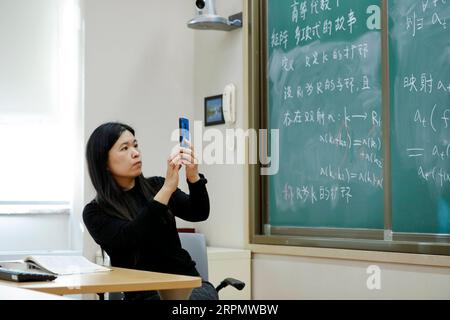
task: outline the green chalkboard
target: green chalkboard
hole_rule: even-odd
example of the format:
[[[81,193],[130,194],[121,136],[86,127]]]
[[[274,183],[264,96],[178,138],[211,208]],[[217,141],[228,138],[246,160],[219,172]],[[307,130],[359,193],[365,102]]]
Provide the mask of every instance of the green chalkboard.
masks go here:
[[[450,1],[406,0],[391,0],[388,7],[389,17],[390,103],[391,124],[392,198],[392,230],[398,232],[439,233],[450,233],[450,66]]]
[[[268,224],[274,226],[384,229],[383,155],[382,129],[382,82],[380,0],[332,0],[328,1],[276,0],[267,0],[267,128],[279,130],[279,172],[268,177],[269,209]]]

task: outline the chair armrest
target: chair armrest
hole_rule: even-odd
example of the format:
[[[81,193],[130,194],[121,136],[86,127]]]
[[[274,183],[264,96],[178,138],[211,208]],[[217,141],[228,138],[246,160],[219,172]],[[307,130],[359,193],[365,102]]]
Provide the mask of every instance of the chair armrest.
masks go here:
[[[238,290],[242,290],[245,286],[245,283],[237,279],[233,278],[226,278],[216,287],[216,291],[218,292],[222,289],[230,285]]]

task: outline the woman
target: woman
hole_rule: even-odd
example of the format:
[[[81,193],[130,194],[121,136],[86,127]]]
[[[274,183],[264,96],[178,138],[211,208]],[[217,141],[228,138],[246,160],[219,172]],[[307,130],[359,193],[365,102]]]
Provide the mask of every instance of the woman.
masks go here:
[[[194,276],[200,276],[191,257],[181,246],[176,226],[175,216],[191,222],[204,221],[209,217],[209,199],[205,185],[208,181],[198,171],[198,167],[192,147],[179,149],[167,159],[167,170],[165,178],[160,177],[144,178],[142,171],[142,160],[134,130],[130,126],[120,123],[106,123],[96,128],[88,140],[86,154],[90,178],[97,193],[96,198],[84,207],[83,220],[92,237],[110,257],[112,266]],[[202,287],[193,289],[190,299],[218,299],[217,293],[210,283],[203,281]],[[161,299],[157,291],[147,291],[145,292],[125,293],[125,299]],[[189,191],[189,196],[177,188],[179,180],[179,170],[185,165]]]

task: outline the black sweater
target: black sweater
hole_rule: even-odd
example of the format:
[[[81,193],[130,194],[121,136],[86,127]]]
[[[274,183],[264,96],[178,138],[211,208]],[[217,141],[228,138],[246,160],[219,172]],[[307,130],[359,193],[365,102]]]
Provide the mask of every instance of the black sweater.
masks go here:
[[[110,257],[112,266],[152,271],[195,276],[199,275],[189,254],[182,248],[178,234],[174,215],[182,219],[193,222],[204,221],[209,217],[209,199],[205,184],[208,182],[201,173],[200,180],[193,184],[188,182],[189,190],[189,195],[178,189],[173,193],[167,206],[156,201],[147,199],[137,186],[125,192],[125,196],[130,197],[138,204],[139,210],[137,216],[131,221],[121,219],[105,213],[95,200],[86,205],[83,212],[83,220],[89,232],[93,238],[107,253]],[[158,192],[164,183],[165,179],[161,177],[152,177],[147,180]]]

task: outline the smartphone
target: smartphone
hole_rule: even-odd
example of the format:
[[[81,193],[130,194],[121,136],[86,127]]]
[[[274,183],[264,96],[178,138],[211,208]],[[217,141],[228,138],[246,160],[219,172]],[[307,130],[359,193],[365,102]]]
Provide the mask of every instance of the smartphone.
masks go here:
[[[186,140],[189,140],[189,120],[186,118],[180,117],[179,119],[180,139],[180,146],[183,147],[188,148],[189,146],[186,142]]]

